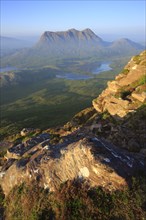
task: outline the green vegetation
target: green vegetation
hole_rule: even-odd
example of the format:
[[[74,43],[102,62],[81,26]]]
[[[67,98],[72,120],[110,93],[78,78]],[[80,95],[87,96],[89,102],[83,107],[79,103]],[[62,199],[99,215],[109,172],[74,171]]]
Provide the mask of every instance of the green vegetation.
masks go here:
[[[59,69],[53,67],[52,74],[50,68],[48,73],[51,77],[47,78],[47,69],[40,70],[31,70],[31,76],[36,76],[35,83],[22,83],[1,88],[1,94],[2,94],[0,102],[1,106],[1,125],[0,134],[2,139],[10,135],[17,134],[22,128],[26,127],[30,127],[44,129],[51,127],[58,126],[62,125],[72,118],[76,113],[81,111],[81,110],[90,106],[93,99],[98,96],[106,86],[107,81],[113,79],[122,68],[128,58],[117,60],[113,60],[111,66],[114,69],[111,71],[101,73],[103,74],[95,75],[95,79],[85,80],[70,80],[53,78],[53,74],[57,73],[62,74],[63,69],[59,73]],[[82,68],[80,74],[85,74],[85,69],[87,68],[86,74],[89,74],[88,70],[91,70],[91,64],[96,63],[93,59],[91,63],[83,60],[72,65],[70,59],[70,63],[64,64],[66,67],[66,71],[71,70],[69,71],[74,72],[81,64]],[[24,70],[21,72],[25,72],[26,78],[29,74],[30,70]],[[42,79],[40,75],[43,75]]]
[[[129,87],[134,88],[145,84],[146,82],[146,75],[143,75],[140,79],[131,84]]]
[[[138,85],[142,85],[146,83],[146,75],[143,75],[138,82],[140,84]]]
[[[137,65],[141,62],[141,58],[140,55],[135,55],[137,56],[134,56],[133,60]]]
[[[124,70],[120,73],[126,74],[124,75],[128,74],[129,70],[130,69],[122,69]]]
[[[39,187],[36,183],[26,184],[22,184],[14,188],[6,198],[5,201],[5,216],[7,220],[20,220],[18,219],[27,220],[45,220],[49,219],[60,220],[58,219],[67,220],[90,220],[94,219],[101,220],[110,220],[114,219],[119,220],[140,220],[145,219],[146,215],[146,176],[142,176],[137,179],[133,178],[130,185],[124,189],[110,192],[100,187],[95,188],[91,188],[85,183],[77,181],[68,181],[61,185],[59,190],[50,194],[49,191]]]
[[[91,105],[92,99],[98,95],[106,85],[106,80],[74,81],[70,81],[62,79],[54,79],[37,83],[39,84],[25,86],[25,95],[23,96],[24,92],[22,86],[18,86],[9,88],[3,91],[3,104],[1,108],[1,134],[2,136],[6,134],[9,135],[17,132],[24,127],[29,127],[45,129],[46,128],[59,125],[62,125],[70,119],[75,114],[81,110]],[[38,87],[38,90],[33,92],[33,90]],[[22,94],[20,93],[22,89]]]

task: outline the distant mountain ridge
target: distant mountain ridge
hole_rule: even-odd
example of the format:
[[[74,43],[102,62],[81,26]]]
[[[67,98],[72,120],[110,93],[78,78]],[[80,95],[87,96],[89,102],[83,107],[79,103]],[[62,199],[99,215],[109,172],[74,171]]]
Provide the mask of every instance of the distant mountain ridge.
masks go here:
[[[123,55],[129,56],[134,55],[138,53],[144,49],[144,46],[143,46],[128,39],[121,39],[117,41],[111,42],[107,42],[102,39],[94,33],[91,29],[88,28],[81,31],[74,29],[70,29],[66,31],[53,32],[51,31],[45,31],[42,35],[37,43],[32,47],[28,49],[24,49],[14,54],[3,59],[1,65],[3,66],[8,65],[23,66],[21,65],[28,66],[33,66],[37,65],[39,66],[48,65],[48,63],[55,59],[82,58],[95,57],[102,58],[114,56],[125,56]]]
[[[0,36],[0,48],[1,52],[0,56],[8,55],[12,53],[16,52],[16,50],[19,50],[23,48],[32,46],[32,43],[28,41],[24,40],[22,40],[15,38],[10,37]]]
[[[79,31],[75,29],[70,29],[67,31],[54,32],[48,31],[44,32],[44,33],[41,37],[39,43],[45,42],[49,43],[54,41],[58,41],[63,42],[68,40],[69,41],[73,41],[77,42],[82,41],[93,41],[99,43],[103,43],[103,40],[95,34],[92,30],[88,29],[82,30],[84,31]]]
[[[105,46],[104,41],[93,32],[89,29],[86,29],[82,31],[79,31],[74,29],[70,29],[67,31],[53,32],[47,31],[43,33],[39,41],[38,42],[34,47],[34,49],[39,50],[43,53],[50,55],[57,56],[64,55],[68,57],[81,56],[86,56],[87,53],[93,55],[91,54],[97,53],[97,49],[100,50]]]
[[[10,48],[8,47],[15,48],[19,48],[20,47],[21,48],[25,46],[30,46],[31,45],[29,41],[19,39],[10,37],[2,36],[0,36],[1,46],[2,47],[6,47]]]
[[[143,49],[143,46],[130,40],[126,38],[123,38],[113,42],[107,42],[105,41],[94,33],[91,29],[87,28],[82,31],[79,31],[75,29],[70,29],[66,31],[55,32],[47,31],[43,33],[39,41],[34,47],[43,46],[44,43],[46,47],[47,46],[54,46],[53,43],[57,43],[57,44],[61,43],[65,44],[72,43],[76,43],[76,46],[80,46],[84,43],[84,47],[93,45],[96,47],[104,47],[108,45],[109,46],[123,46],[125,45],[133,47],[136,49]]]

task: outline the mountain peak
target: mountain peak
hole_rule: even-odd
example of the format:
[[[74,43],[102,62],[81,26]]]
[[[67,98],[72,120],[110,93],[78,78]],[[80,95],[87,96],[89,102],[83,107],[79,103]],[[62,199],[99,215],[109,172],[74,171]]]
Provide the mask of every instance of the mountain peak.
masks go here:
[[[85,32],[89,34],[91,33],[95,33],[89,28],[87,28],[82,31]]]
[[[70,28],[72,29],[68,29],[68,33],[69,31],[74,32],[80,32],[74,28]]]
[[[102,46],[103,40],[96,35],[92,30],[88,28],[81,31],[80,31],[73,28],[66,31],[53,32],[51,31],[45,31],[41,37],[39,42],[38,42],[37,46],[45,48],[49,46],[54,47],[59,50],[61,46],[61,48],[69,48],[74,46],[78,51],[79,44],[81,49],[88,47],[89,52],[93,46],[96,48],[100,46]],[[53,45],[54,44],[56,45]]]

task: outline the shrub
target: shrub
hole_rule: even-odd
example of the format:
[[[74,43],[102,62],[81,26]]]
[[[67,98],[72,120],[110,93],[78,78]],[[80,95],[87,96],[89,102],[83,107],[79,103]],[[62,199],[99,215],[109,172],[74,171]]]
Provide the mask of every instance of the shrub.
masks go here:
[[[104,120],[110,117],[110,115],[108,111],[105,111],[102,115],[102,119]]]
[[[141,57],[139,55],[135,55],[137,56],[134,56],[133,61],[137,64],[139,64],[141,61]]]
[[[120,73],[126,74],[125,75],[129,73],[129,69],[122,69],[124,70]]]
[[[144,75],[139,79],[138,83],[139,81],[139,85],[142,85],[146,83],[146,75]]]
[[[140,79],[136,81],[131,84],[131,88],[135,88],[141,85],[144,85],[146,82],[146,75],[143,75],[143,77],[142,75]]]

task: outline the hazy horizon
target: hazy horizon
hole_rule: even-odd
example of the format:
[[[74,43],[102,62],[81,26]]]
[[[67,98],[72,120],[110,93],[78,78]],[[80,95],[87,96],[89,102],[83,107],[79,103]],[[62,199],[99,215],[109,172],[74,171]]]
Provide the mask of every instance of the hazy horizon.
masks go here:
[[[82,30],[86,28],[89,28],[93,30],[95,34],[107,41],[112,41],[121,38],[128,38],[134,41],[141,42],[145,42],[145,1],[142,0],[138,1],[134,0],[126,1],[82,1],[46,1],[23,1],[19,2],[17,1],[1,0],[1,36],[12,37],[22,39],[33,39],[37,40],[41,35],[44,31],[65,31],[69,29],[74,28],[78,30]]]
[[[112,33],[110,34],[102,33],[98,34],[98,33],[94,31],[94,32],[97,36],[101,38],[105,41],[109,41],[110,42],[115,41],[122,38],[127,38],[131,40],[139,43],[143,43],[144,44],[146,40],[145,38],[139,37],[139,38],[136,36],[117,34]],[[12,35],[0,35],[2,37],[14,38],[15,39],[22,40],[34,43],[38,41],[43,33],[46,31],[52,31],[50,30],[46,30],[41,33],[37,35],[33,34],[35,35],[14,35],[16,34]],[[64,31],[67,31],[68,29],[67,30],[63,30]],[[63,31],[61,30],[59,30],[57,31]],[[73,28],[72,26],[70,29]],[[94,30],[92,29],[91,29],[92,31]]]

